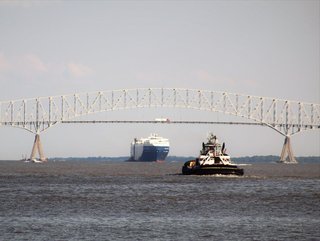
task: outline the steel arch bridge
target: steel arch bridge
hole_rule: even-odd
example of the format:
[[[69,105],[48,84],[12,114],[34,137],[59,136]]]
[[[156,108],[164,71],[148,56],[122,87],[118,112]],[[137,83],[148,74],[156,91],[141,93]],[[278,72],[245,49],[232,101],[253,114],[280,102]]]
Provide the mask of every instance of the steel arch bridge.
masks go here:
[[[145,108],[166,107],[192,109],[210,112],[218,112],[239,117],[252,121],[257,124],[267,126],[286,137],[281,156],[281,161],[295,162],[290,143],[290,136],[305,130],[313,130],[320,129],[320,104],[308,103],[272,98],[216,91],[192,89],[174,88],[138,88],[134,89],[127,89],[79,93],[67,95],[43,97],[6,101],[0,102],[0,126],[10,126],[24,129],[36,134],[35,141],[31,157],[34,157],[37,148],[41,156],[42,150],[39,135],[42,132],[59,123],[71,122],[79,117],[100,112],[140,108]]]

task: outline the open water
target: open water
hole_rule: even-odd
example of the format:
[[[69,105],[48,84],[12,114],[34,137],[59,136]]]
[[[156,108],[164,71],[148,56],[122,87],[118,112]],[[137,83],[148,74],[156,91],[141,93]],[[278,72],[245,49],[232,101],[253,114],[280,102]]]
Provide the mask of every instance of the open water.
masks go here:
[[[1,161],[0,166],[0,240],[320,240],[320,164],[300,164],[294,165],[272,164],[254,164],[243,167],[246,173],[243,177],[203,176],[186,176],[180,175],[182,163],[137,163],[115,162],[52,162],[41,164]]]

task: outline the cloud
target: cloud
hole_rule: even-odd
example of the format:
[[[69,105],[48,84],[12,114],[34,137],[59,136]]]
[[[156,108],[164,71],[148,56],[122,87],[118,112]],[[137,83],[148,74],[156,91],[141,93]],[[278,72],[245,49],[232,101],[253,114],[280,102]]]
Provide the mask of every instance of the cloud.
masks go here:
[[[76,80],[78,84],[80,79],[83,83],[82,84],[92,83],[92,81],[85,78],[91,77],[94,72],[91,67],[72,61],[68,62],[61,60],[58,62],[33,53],[14,55],[8,55],[5,53],[0,51],[0,83],[9,86],[12,84],[17,83],[21,86],[33,84],[38,88],[44,88],[49,86],[58,86],[62,84],[65,88],[66,83],[74,84]]]
[[[5,54],[0,53],[0,72],[7,70],[9,70],[11,66],[9,62],[5,56],[3,55]]]
[[[89,67],[81,64],[77,64],[75,63],[71,62],[67,64],[67,68],[70,75],[73,77],[79,78],[84,77],[89,75],[94,71]]]
[[[200,69],[200,71],[199,69],[196,73],[197,80],[206,81],[211,81],[213,79],[209,72],[205,70]]]
[[[33,54],[28,54],[22,58],[22,62],[25,66],[27,68],[31,71],[36,72],[47,72],[48,70],[48,68],[46,64],[37,56]]]
[[[18,82],[22,85],[26,83],[34,83],[41,82],[50,78],[56,74],[56,71],[54,70],[54,66],[42,60],[38,55],[31,53],[27,54],[13,55],[6,55],[0,52],[0,79],[2,83]]]
[[[34,54],[30,54],[14,56],[6,57],[4,54],[0,53],[0,71],[9,70],[16,73],[30,74],[34,74],[46,72],[48,71],[48,65],[38,56]]]

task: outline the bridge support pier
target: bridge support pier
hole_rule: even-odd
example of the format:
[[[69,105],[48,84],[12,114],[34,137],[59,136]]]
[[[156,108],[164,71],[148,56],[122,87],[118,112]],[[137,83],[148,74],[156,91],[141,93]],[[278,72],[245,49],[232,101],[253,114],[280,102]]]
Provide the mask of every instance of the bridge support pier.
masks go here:
[[[47,160],[44,155],[43,149],[42,146],[40,139],[40,135],[38,134],[36,134],[30,158],[31,161],[35,161],[37,160],[36,157],[37,152],[38,152],[40,161],[42,162],[46,162]]]
[[[285,138],[284,144],[282,150],[279,162],[282,163],[297,163],[297,161],[294,156],[293,153],[289,135],[288,134]]]

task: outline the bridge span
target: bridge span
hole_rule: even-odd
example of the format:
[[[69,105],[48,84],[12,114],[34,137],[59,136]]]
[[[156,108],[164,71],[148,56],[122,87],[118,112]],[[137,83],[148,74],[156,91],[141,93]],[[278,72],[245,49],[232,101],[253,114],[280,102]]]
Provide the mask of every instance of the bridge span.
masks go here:
[[[87,93],[78,93],[67,95],[41,97],[25,99],[5,101],[0,101],[0,126],[9,126],[23,129],[35,134],[35,140],[30,159],[34,159],[38,151],[41,159],[45,159],[40,140],[40,133],[60,123],[64,124],[87,123],[100,123],[97,121],[80,121],[75,119],[80,117],[92,114],[111,111],[140,108],[162,108],[160,107],[192,109],[209,112],[216,112],[239,117],[252,122],[213,122],[209,120],[205,123],[198,122],[198,124],[247,124],[266,126],[276,131],[285,137],[284,143],[280,159],[281,162],[288,162],[292,163],[296,162],[292,150],[289,138],[293,135],[306,130],[320,130],[320,104],[295,101],[266,97],[262,97],[224,92],[216,91],[192,89],[172,88],[138,88],[136,89],[127,89],[91,92]],[[122,121],[122,123],[134,123],[134,121]],[[152,121],[140,121],[140,123],[152,123]],[[192,123],[179,123],[182,124],[197,124],[197,120]],[[105,119],[104,123],[114,123]],[[160,122],[155,122],[155,124],[165,124]],[[169,122],[171,123],[180,124],[177,122]]]

